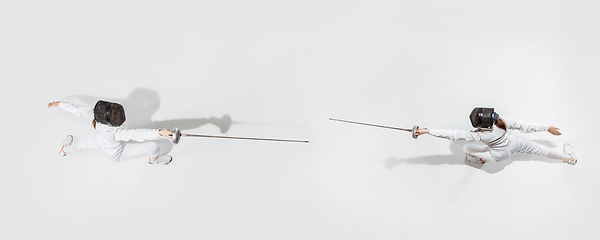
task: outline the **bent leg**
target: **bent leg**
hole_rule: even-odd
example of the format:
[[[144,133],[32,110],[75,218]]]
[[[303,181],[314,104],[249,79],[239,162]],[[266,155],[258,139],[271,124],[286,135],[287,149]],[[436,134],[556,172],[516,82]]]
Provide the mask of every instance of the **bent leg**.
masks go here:
[[[100,145],[98,143],[96,134],[95,134],[82,141],[75,141],[71,146],[65,147],[62,149],[67,153],[81,151],[85,150],[94,149],[100,148]]]
[[[488,152],[489,150],[488,146],[482,145],[470,144],[468,144],[463,147],[463,151],[468,154],[469,153],[479,153]]]
[[[487,146],[483,145],[480,145],[468,144],[463,147],[463,150],[467,156],[467,160],[471,161],[472,162],[480,162],[495,161],[495,160],[491,155]]]
[[[491,155],[489,151],[488,152],[472,153],[467,153],[467,159],[470,161],[475,162],[473,161],[479,162],[483,162],[496,161]]]
[[[138,158],[146,157],[151,159],[155,159],[159,156],[160,148],[157,143],[153,142],[145,142],[143,143],[128,143],[124,148],[119,160],[120,161],[128,160]]]

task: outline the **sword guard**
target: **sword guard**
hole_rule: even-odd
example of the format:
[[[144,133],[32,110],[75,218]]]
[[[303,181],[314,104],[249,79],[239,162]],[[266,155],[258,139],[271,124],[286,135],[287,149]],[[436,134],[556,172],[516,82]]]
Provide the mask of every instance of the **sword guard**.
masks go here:
[[[176,127],[173,130],[173,136],[172,141],[174,145],[178,144],[181,138],[181,134],[180,130]]]
[[[413,126],[412,131],[412,137],[415,139],[419,138],[418,137],[416,134],[416,133],[419,128],[419,126]]]

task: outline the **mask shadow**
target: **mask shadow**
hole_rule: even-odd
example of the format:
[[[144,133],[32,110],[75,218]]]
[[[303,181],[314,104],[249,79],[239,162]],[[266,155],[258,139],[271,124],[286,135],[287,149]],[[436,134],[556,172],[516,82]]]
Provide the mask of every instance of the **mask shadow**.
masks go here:
[[[127,119],[124,125],[128,128],[163,128],[170,129],[177,127],[182,130],[194,129],[208,124],[212,124],[219,128],[221,133],[226,133],[230,128],[233,122],[229,115],[224,115],[220,117],[194,118],[180,119],[173,119],[158,121],[153,121],[152,116],[156,113],[160,106],[160,99],[159,94],[155,90],[143,88],[136,88],[125,99],[111,98],[103,98],[95,96],[81,95],[74,95],[69,97],[81,101],[93,107],[98,100],[104,100],[119,103],[123,105],[125,109]]]

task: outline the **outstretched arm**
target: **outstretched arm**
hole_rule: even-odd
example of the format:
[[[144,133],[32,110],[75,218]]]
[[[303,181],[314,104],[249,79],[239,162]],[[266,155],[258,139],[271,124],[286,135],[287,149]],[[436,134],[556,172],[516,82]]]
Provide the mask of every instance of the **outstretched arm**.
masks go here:
[[[529,133],[529,132],[546,131],[554,135],[560,136],[561,134],[558,128],[554,126],[548,125],[533,124],[510,118],[506,117],[501,117],[501,118],[506,124],[509,129],[517,129],[522,132]]]
[[[59,106],[60,102],[61,101],[54,101],[50,103],[48,103],[48,108],[53,107]]]
[[[74,114],[79,117],[83,117],[90,120],[93,120],[94,118],[93,108],[85,106],[70,103],[66,102],[54,101],[55,102],[48,103],[48,108],[58,106],[63,109]]]
[[[468,131],[452,130],[427,129],[422,129],[420,128],[416,131],[415,135],[418,136],[425,134],[429,134],[436,137],[445,138],[451,140],[460,140],[475,141],[479,141],[483,138],[482,137],[481,133],[477,132]]]
[[[554,126],[549,126],[549,129],[547,131],[554,135],[559,136],[561,135],[561,132],[557,131],[560,129]]]
[[[115,139],[121,141],[137,141],[141,142],[149,140],[154,140],[158,139],[162,136],[171,139],[173,138],[173,131],[169,130],[147,129],[128,129],[120,128],[115,131],[114,136]]]
[[[173,130],[159,130],[159,135],[164,136],[162,137],[166,137],[170,139],[173,139]]]
[[[535,132],[542,131],[546,131],[550,130],[549,125],[547,125],[535,124],[522,121],[507,117],[501,117],[501,118],[505,123],[508,129],[518,130],[525,133]]]
[[[422,135],[427,134],[429,133],[429,129],[424,129],[418,128],[416,131],[415,135],[418,136]]]

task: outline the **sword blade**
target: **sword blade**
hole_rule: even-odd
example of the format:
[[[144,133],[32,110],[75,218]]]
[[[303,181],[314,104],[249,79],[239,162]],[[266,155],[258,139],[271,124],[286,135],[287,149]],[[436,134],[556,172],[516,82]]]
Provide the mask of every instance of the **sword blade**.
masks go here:
[[[407,129],[395,127],[386,126],[382,125],[372,124],[368,123],[358,122],[346,120],[331,118],[328,119],[330,120],[349,123],[363,125],[376,127],[392,129],[396,130],[400,130],[405,131],[412,132],[412,129]]]
[[[303,140],[298,140],[280,139],[262,138],[244,137],[224,136],[207,135],[193,134],[188,134],[182,133],[183,136],[190,137],[196,137],[215,138],[232,139],[251,140],[271,141],[288,142],[308,143],[309,143],[309,141]]]

